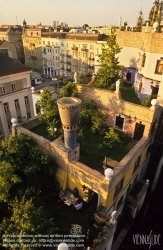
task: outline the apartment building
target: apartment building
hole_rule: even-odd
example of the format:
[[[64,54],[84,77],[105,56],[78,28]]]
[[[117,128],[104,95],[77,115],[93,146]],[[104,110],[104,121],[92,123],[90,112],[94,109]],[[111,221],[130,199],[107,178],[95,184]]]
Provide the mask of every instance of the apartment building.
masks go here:
[[[1,27],[0,28],[0,40],[4,41],[5,40],[9,42],[15,46],[17,51],[17,55],[20,62],[24,63],[25,59],[24,61],[24,52],[22,40],[22,28],[19,26],[3,26]]]
[[[23,31],[22,39],[24,48],[25,61],[25,65],[28,67],[31,67],[34,71],[39,72],[41,73],[42,71],[43,65],[41,40],[41,28],[24,28]]]
[[[43,60],[43,66],[44,74],[50,75],[63,76],[73,76],[75,72],[78,74],[82,73],[86,74],[90,74],[94,73],[97,62],[96,57],[101,51],[101,44],[106,42],[109,37],[104,34],[98,34],[76,33],[57,33],[42,33],[42,38]]]
[[[32,98],[30,87],[31,87],[30,76],[31,69],[18,62],[18,61],[0,53],[0,139],[3,139],[9,135],[11,131],[11,119],[16,117],[19,122],[24,116],[28,119],[34,116]]]
[[[154,31],[154,27],[147,24],[147,26],[142,26],[142,32],[125,31],[117,30],[116,35],[117,42],[122,49],[119,55],[119,60],[121,64],[125,66],[126,70],[126,80],[130,83],[134,83],[136,93],[140,99],[145,99],[143,98],[148,97],[151,99],[156,98],[161,104],[163,100],[163,84],[162,80],[163,62],[163,33],[161,32]]]

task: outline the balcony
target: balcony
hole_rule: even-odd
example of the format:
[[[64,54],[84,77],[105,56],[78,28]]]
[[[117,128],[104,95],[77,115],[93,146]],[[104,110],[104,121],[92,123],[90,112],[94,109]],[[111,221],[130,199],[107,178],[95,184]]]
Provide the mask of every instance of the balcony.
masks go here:
[[[78,47],[73,47],[70,49],[77,51],[78,49]]]
[[[35,56],[31,56],[31,59],[36,60],[38,58]]]
[[[66,57],[71,57],[71,55],[67,54],[66,53]]]
[[[71,63],[71,61],[65,61],[67,62],[65,63],[70,65]]]
[[[88,52],[88,49],[86,48],[81,48],[81,51],[86,52]]]
[[[35,47],[35,44],[34,43],[30,43],[30,47],[31,46]]]
[[[66,62],[62,59],[61,58],[60,63],[64,63]]]
[[[65,70],[65,68],[63,67],[61,67],[61,70]]]
[[[46,54],[46,51],[42,51],[42,53]]]
[[[60,56],[64,57],[66,55],[64,53],[60,53]]]
[[[54,48],[60,48],[60,46],[58,45],[54,45]]]
[[[93,58],[89,57],[90,62],[91,61],[95,61],[95,58]]]
[[[66,70],[69,72],[71,72],[71,69],[67,68]]]

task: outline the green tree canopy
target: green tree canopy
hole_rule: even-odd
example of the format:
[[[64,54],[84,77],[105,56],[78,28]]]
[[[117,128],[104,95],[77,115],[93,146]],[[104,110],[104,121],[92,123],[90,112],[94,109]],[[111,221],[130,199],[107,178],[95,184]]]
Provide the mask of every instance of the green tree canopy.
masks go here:
[[[141,32],[142,31],[142,27],[143,21],[144,20],[143,17],[143,12],[141,11],[139,11],[139,14],[137,20],[136,27],[136,31]]]
[[[60,94],[61,97],[73,97],[77,96],[77,88],[75,83],[73,82],[69,82],[63,87],[62,88]]]
[[[112,29],[110,34],[106,45],[102,44],[102,52],[99,56],[100,67],[97,73],[96,78],[95,86],[97,87],[101,87],[106,88],[108,87],[113,83],[120,78],[123,67],[124,66],[120,65],[118,59],[117,54],[120,53],[121,49],[117,43],[116,40],[116,30],[114,29]]]
[[[35,195],[36,191],[41,189],[55,188],[55,176],[56,166],[49,157],[46,153],[42,153],[36,146],[34,142],[30,136],[25,134],[20,133],[14,137],[12,136],[8,137],[0,143],[0,179],[1,183],[0,190],[0,200],[5,201],[13,198],[17,196],[21,197],[25,192],[27,196],[31,194]]]
[[[48,133],[52,136],[54,136],[56,132],[55,129],[55,128],[59,128],[61,127],[59,114],[58,107],[56,101],[52,98],[52,94],[50,90],[46,89],[44,89],[44,90],[41,94],[41,99],[38,104],[40,108],[39,107],[40,112],[38,114],[38,119],[45,122],[45,123],[47,127]]]

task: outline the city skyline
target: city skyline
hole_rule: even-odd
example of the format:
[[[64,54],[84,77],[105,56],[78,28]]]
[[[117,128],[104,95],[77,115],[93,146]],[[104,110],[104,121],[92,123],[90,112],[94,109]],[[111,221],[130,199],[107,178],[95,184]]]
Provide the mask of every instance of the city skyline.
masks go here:
[[[66,22],[70,26],[79,25],[81,26],[86,23],[90,26],[111,25],[118,25],[118,21],[121,16],[122,20],[122,24],[127,21],[129,25],[134,25],[136,24],[139,11],[142,9],[144,17],[144,20],[147,20],[149,12],[152,6],[153,1],[145,0],[138,0],[134,3],[130,1],[126,0],[88,0],[90,1],[84,0],[81,1],[77,0],[73,0],[69,1],[63,0],[58,1],[56,0],[48,0],[47,2],[44,0],[25,0],[21,3],[20,0],[6,0],[4,1],[0,0],[2,7],[0,11],[0,25],[4,24],[22,25],[23,20],[26,20],[27,24],[31,25],[35,25],[41,22],[44,25],[52,25],[53,21]],[[9,11],[12,10],[12,12]]]

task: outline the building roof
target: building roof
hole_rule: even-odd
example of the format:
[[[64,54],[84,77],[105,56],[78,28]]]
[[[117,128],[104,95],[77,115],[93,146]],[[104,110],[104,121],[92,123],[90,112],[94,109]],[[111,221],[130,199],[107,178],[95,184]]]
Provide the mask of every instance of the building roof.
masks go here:
[[[9,57],[0,53],[0,76],[4,76],[14,74],[30,71],[32,70],[31,68],[27,67],[21,63],[17,60]]]
[[[102,34],[98,34],[82,33],[74,33],[58,32],[45,32],[47,33],[42,33],[42,37],[54,38],[71,39],[80,40],[97,41],[107,41],[108,39],[108,35]]]

